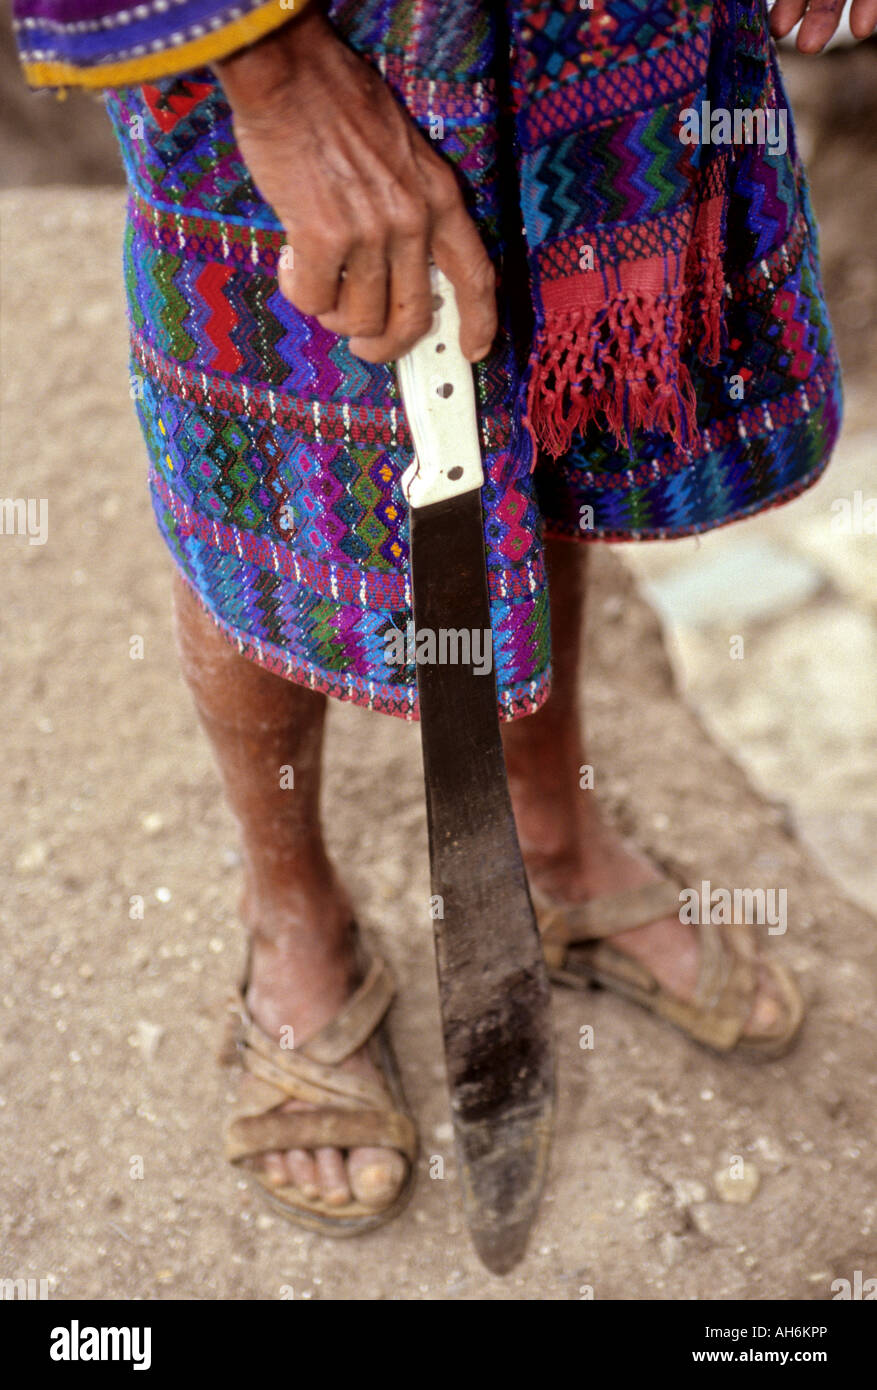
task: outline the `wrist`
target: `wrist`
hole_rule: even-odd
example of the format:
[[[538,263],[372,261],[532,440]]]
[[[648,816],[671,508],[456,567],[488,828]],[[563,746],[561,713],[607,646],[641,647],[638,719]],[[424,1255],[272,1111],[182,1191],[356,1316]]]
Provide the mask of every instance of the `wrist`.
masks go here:
[[[334,40],[334,33],[325,15],[324,5],[318,0],[310,0],[299,13],[291,16],[283,26],[274,30],[255,43],[214,61],[212,67],[234,109],[260,108],[268,103],[275,92],[286,87],[309,57],[313,58],[326,39]]]

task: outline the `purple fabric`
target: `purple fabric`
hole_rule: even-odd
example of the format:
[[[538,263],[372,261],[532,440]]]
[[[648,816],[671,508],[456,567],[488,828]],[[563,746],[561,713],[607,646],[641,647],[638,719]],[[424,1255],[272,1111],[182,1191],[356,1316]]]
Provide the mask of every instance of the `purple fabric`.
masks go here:
[[[260,7],[264,0],[131,0],[124,5],[115,0],[13,0],[13,16],[21,61],[26,65],[47,62],[63,63],[83,68],[126,61],[174,48],[224,26]]]
[[[65,25],[71,25],[78,22],[98,20],[107,16],[133,11],[139,0],[134,0],[130,3],[120,3],[116,0],[14,0],[13,13],[16,20],[25,16],[49,20]],[[170,0],[169,8],[173,13],[185,8],[185,3],[177,4]]]

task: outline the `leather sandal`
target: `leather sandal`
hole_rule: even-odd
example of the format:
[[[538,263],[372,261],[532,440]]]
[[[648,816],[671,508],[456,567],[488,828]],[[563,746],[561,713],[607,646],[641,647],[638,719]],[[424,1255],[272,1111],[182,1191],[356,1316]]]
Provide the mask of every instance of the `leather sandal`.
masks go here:
[[[582,989],[593,983],[612,989],[674,1024],[698,1042],[722,1054],[735,1051],[751,1059],[770,1060],[784,1055],[796,1040],[804,1015],[803,1000],[789,972],[774,960],[758,956],[752,924],[697,923],[700,952],[699,976],[693,999],[683,1002],[664,988],[647,967],[610,944],[611,936],[679,913],[681,886],[666,877],[659,881],[617,894],[603,895],[579,904],[562,904],[534,890],[532,895],[550,976],[555,982]],[[772,1031],[743,1035],[756,993],[760,966],[768,971],[783,1012]]]
[[[251,1017],[245,1003],[249,972],[230,1007],[234,1056],[244,1070],[240,1093],[226,1131],[225,1155],[236,1166],[270,1151],[307,1150],[330,1146],[343,1150],[366,1145],[401,1151],[408,1163],[408,1175],[394,1202],[378,1211],[353,1199],[342,1207],[331,1207],[320,1198],[308,1199],[294,1185],[275,1186],[257,1169],[250,1173],[272,1206],[297,1225],[331,1236],[344,1237],[372,1231],[397,1215],[409,1199],[413,1185],[417,1142],[416,1128],[405,1109],[405,1100],[385,1017],[396,989],[388,966],[378,957],[373,957],[357,990],[331,1021],[299,1047],[286,1049],[270,1038]],[[342,1071],[341,1063],[365,1045],[385,1084]],[[284,1112],[281,1107],[291,1098],[308,1102],[315,1108]],[[224,1060],[232,1060],[227,1048]]]

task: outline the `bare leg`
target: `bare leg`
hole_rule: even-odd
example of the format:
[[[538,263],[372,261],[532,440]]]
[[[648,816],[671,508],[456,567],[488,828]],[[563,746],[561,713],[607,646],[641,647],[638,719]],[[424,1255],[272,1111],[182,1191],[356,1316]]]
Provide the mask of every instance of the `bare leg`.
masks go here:
[[[511,791],[522,848],[532,881],[552,895],[568,902],[639,886],[659,878],[658,870],[603,821],[593,791],[580,789],[580,768],[587,762],[579,713],[581,639],[586,589],[587,547],[571,542],[549,540],[546,547],[551,599],[553,683],[550,697],[537,714],[504,726],[504,744]],[[648,966],[663,986],[681,998],[692,998],[696,985],[700,951],[695,928],[672,917],[614,936],[613,944]],[[769,989],[770,979],[762,971],[761,984],[745,1032],[770,1030],[780,1011]]]
[[[240,915],[253,940],[248,1007],[261,1028],[280,1039],[283,1026],[292,1026],[295,1040],[302,1043],[334,1015],[355,986],[350,904],[327,858],[318,809],[326,697],[274,675],[239,655],[201,608],[178,574],[174,584],[174,610],[183,672],[220,769],[227,800],[240,825],[245,875]],[[360,1200],[377,1208],[389,1204],[405,1176],[405,1159],[395,1151],[372,1148],[352,1149],[346,1160],[336,1148],[265,1155],[265,1172],[278,1186],[291,1180],[309,1199],[321,1193],[328,1202],[343,1206],[352,1191]],[[375,1076],[370,1059],[359,1053],[345,1065],[365,1076]],[[293,767],[294,789],[280,785],[283,766]]]

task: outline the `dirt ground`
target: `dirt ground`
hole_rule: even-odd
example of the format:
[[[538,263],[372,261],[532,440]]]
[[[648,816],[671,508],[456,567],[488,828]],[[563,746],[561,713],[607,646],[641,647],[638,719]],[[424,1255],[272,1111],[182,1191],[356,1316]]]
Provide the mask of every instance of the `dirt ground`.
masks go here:
[[[338,704],[331,709],[325,806],[330,841],[366,926],[379,936],[401,983],[392,1023],[407,1092],[423,1137],[416,1193],[404,1216],[366,1240],[333,1243],[300,1232],[269,1212],[221,1159],[221,1136],[234,1078],[216,1065],[225,993],[242,966],[236,835],[176,664],[168,614],[169,564],[148,509],[143,452],[128,393],[120,265],[122,198],[118,189],[16,189],[0,195],[3,393],[2,495],[49,499],[49,543],[3,536],[0,626],[5,732],[0,814],[3,946],[0,967],[0,1277],[48,1278],[53,1298],[466,1300],[830,1298],[833,1279],[877,1276],[877,940],[874,918],[846,897],[799,840],[787,800],[762,795],[677,692],[658,622],[617,553],[596,553],[585,702],[597,791],[624,831],[691,883],[786,885],[790,927],[770,943],[800,977],[811,1007],[802,1041],[788,1059],[759,1067],[715,1057],[608,993],[555,994],[560,1104],[549,1186],[525,1261],[505,1280],[489,1276],[474,1256],[463,1227],[442,1066],[428,900],[426,837],[417,728]],[[857,258],[832,250],[833,275],[868,290]],[[754,647],[750,678],[758,685],[776,655],[770,644]],[[594,1027],[594,1049],[579,1047],[582,1025]],[[429,1178],[432,1156],[444,1158],[444,1178]],[[845,334],[853,341],[873,333],[873,320]],[[137,896],[145,902],[142,921],[129,913]]]

